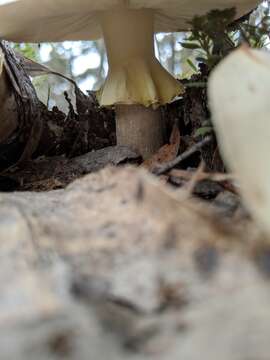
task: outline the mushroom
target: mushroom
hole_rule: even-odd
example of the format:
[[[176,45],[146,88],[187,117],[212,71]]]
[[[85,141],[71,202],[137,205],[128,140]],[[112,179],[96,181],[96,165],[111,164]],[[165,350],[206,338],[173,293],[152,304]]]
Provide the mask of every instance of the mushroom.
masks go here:
[[[154,32],[168,32],[188,29],[188,22],[195,15],[201,15],[214,8],[222,9],[236,6],[239,15],[247,12],[257,4],[259,0],[107,0],[0,0],[0,37],[17,42],[40,42],[74,40],[89,40],[104,37],[108,57],[109,71],[107,79],[99,94],[100,106],[115,106],[116,114],[116,131],[118,144],[128,145],[136,149],[146,158],[156,151],[164,142],[164,126],[159,106],[168,103],[183,92],[183,86],[161,66],[154,54]]]
[[[210,76],[208,92],[213,121],[224,160],[235,175],[240,185],[239,189],[245,204],[261,228],[270,235],[270,165],[269,161],[270,145],[270,111],[269,104],[270,82],[270,54],[262,50],[255,50],[244,46],[232,53],[219,64]]]

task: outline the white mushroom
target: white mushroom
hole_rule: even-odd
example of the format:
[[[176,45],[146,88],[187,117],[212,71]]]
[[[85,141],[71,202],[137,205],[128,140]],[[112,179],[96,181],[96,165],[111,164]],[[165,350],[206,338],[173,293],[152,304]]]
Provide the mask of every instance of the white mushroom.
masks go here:
[[[249,11],[257,4],[259,0],[87,0],[21,0],[13,1],[7,0],[7,4],[0,5],[0,36],[8,40],[30,42],[74,40],[89,40],[103,36],[107,49],[109,65],[109,73],[106,81],[99,94],[100,105],[115,105],[117,117],[117,140],[119,144],[129,145],[137,149],[146,157],[157,150],[163,143],[163,125],[160,113],[157,109],[159,105],[168,103],[176,96],[183,92],[183,88],[160,64],[155,57],[153,32],[183,30],[188,28],[187,22],[195,15],[201,15],[214,8],[222,9],[236,6],[239,15]]]
[[[211,111],[214,124],[223,156],[228,166],[235,174],[239,182],[241,194],[245,203],[258,223],[269,233],[270,229],[270,161],[269,157],[270,151],[270,103],[269,99],[270,89],[270,54],[261,50],[253,50],[246,47],[241,47],[230,55],[217,66],[209,80],[209,95]]]

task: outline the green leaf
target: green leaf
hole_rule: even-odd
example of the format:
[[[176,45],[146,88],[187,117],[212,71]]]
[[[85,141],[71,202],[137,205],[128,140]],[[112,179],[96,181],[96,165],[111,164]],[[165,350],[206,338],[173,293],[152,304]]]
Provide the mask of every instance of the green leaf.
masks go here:
[[[208,60],[207,58],[201,57],[197,57],[196,59],[198,62],[206,64]]]
[[[183,48],[195,50],[195,49],[199,49],[201,48],[200,45],[196,44],[196,43],[180,42],[180,43]]]
[[[26,57],[32,60],[37,61],[38,61],[38,54],[37,45],[34,45],[26,43],[21,44],[15,43],[14,45],[13,43],[13,48],[17,51],[21,53]]]
[[[195,133],[195,137],[204,136],[210,133],[212,133],[213,129],[213,127],[209,126],[205,126],[207,127],[202,127],[197,129]]]
[[[189,59],[187,59],[187,61],[188,65],[192,68],[192,71],[193,69],[196,73],[198,70],[194,63]]]

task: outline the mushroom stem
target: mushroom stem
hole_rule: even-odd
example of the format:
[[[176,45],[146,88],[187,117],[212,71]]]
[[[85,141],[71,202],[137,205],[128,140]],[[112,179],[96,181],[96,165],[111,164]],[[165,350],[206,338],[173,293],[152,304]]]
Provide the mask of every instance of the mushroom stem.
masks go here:
[[[165,134],[165,129],[160,109],[154,109],[150,107],[147,108],[141,105],[118,105],[115,107],[117,120],[116,123],[116,129],[117,141],[119,145],[127,145],[136,150],[145,158],[149,157],[154,153],[164,144]]]
[[[117,139],[118,144],[130,145],[139,151],[145,159],[156,151],[164,142],[164,129],[160,113],[156,108],[160,105],[168,103],[176,96],[183,92],[183,85],[164,69],[155,57],[154,44],[154,23],[155,11],[148,9],[135,10],[119,7],[108,11],[100,12],[99,17],[103,32],[108,57],[109,69],[108,76],[104,85],[99,94],[100,104],[104,106],[116,105]]]

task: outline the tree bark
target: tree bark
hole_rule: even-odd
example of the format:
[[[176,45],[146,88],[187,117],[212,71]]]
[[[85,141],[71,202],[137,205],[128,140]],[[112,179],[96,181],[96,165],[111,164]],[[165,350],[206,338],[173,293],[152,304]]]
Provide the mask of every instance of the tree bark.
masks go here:
[[[10,47],[7,42],[1,40],[0,47],[3,55],[3,70],[0,82],[0,112],[1,116],[0,123],[0,171],[12,165],[21,163],[31,158],[39,143],[42,131],[43,125],[40,113],[40,104],[37,95],[30,79],[23,66],[22,60]]]
[[[15,97],[10,81],[5,70],[4,66],[2,66],[2,70],[0,76],[0,135],[0,143],[8,139],[11,134],[15,131],[18,125],[18,115]],[[0,55],[0,61],[1,59],[1,53]]]

